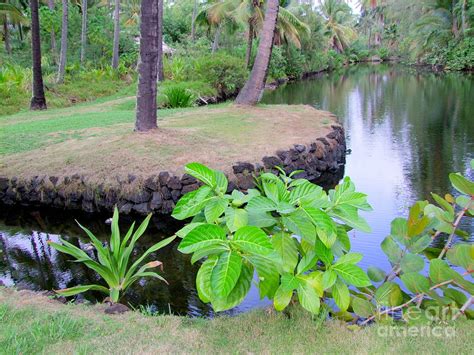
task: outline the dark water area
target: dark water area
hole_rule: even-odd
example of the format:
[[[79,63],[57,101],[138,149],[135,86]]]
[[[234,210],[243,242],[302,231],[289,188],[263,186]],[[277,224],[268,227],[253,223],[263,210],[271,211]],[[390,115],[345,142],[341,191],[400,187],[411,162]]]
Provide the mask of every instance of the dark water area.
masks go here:
[[[264,103],[308,104],[335,113],[345,128],[349,152],[344,173],[353,179],[358,190],[366,193],[374,211],[363,214],[372,228],[371,234],[351,232],[352,250],[365,254],[361,265],[365,268],[373,264],[388,270],[390,266],[380,247],[380,242],[389,234],[391,219],[400,216],[406,216],[409,206],[416,200],[429,198],[430,191],[442,194],[452,192],[447,175],[451,172],[468,172],[469,163],[474,157],[474,76],[465,74],[436,74],[399,66],[377,65],[361,65],[340,71],[285,85],[264,95]],[[110,215],[72,214],[55,210],[9,209],[0,206],[0,281],[9,286],[39,290],[48,290],[98,282],[96,275],[82,265],[70,262],[70,257],[60,254],[48,246],[47,240],[58,241],[59,236],[87,250],[89,241],[73,219],[90,228],[100,239],[107,240],[111,227],[104,222]],[[195,316],[213,316],[211,308],[199,300],[194,286],[198,266],[190,263],[190,258],[178,252],[174,244],[153,255],[152,260],[161,260],[164,265],[163,276],[170,282],[168,286],[159,281],[146,279],[136,283],[125,296],[123,303],[148,306],[159,312]],[[170,218],[155,217],[137,247],[136,253],[140,254],[157,241],[174,233],[180,226]],[[259,300],[257,289],[253,286],[245,302],[230,313],[237,313],[269,304],[268,300]],[[462,227],[470,233],[470,242],[474,241],[474,221]],[[127,229],[132,220],[126,217],[121,217],[122,232]],[[104,298],[101,294],[88,295],[92,300]]]

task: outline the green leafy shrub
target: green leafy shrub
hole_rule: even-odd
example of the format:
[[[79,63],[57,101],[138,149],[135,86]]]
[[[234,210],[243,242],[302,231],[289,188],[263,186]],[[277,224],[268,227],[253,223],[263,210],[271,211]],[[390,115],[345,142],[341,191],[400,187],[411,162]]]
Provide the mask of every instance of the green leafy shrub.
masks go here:
[[[349,301],[348,285],[363,287],[370,285],[370,280],[360,267],[355,264],[361,260],[362,254],[349,253],[350,245],[347,231],[354,227],[367,232],[369,227],[363,218],[359,217],[358,210],[370,210],[365,194],[357,193],[349,178],[328,194],[320,187],[302,179],[293,180],[291,176],[263,173],[258,179],[258,189],[250,189],[246,195],[236,190],[229,195],[225,194],[228,185],[224,174],[196,163],[186,165],[186,172],[206,184],[180,198],[172,216],[181,220],[193,217],[191,222],[176,234],[183,239],[178,247],[182,253],[193,254],[192,262],[207,258],[201,266],[196,280],[199,297],[205,302],[210,302],[216,311],[232,308],[239,304],[249,291],[254,271],[259,275],[260,296],[272,299],[277,310],[283,310],[290,303],[295,290],[302,307],[317,315],[320,308],[320,299],[326,290],[332,289],[341,296],[336,301],[341,308],[347,309]],[[318,260],[323,261],[325,266],[318,267]]]
[[[99,274],[107,284],[108,288],[101,285],[83,285],[55,291],[59,294],[65,296],[70,296],[92,290],[99,291],[109,295],[111,301],[115,303],[119,301],[121,293],[138,280],[145,277],[153,277],[166,282],[162,276],[155,272],[147,271],[148,269],[155,268],[163,264],[158,261],[152,261],[147,263],[139,268],[140,264],[145,260],[147,256],[171,243],[175,238],[175,236],[165,239],[154,245],[147,250],[134,262],[130,265],[134,247],[136,243],[145,231],[151,218],[151,214],[144,220],[138,228],[134,231],[134,222],[122,240],[118,225],[119,217],[117,208],[115,208],[111,227],[111,236],[109,244],[105,246],[86,228],[79,224],[89,237],[93,245],[97,252],[98,260],[92,259],[85,251],[62,239],[60,243],[49,242],[49,245],[61,252],[70,255],[80,262]]]
[[[174,87],[169,87],[164,89],[162,94],[164,98],[163,105],[164,107],[173,108],[180,108],[189,107],[194,104],[195,98],[193,94],[188,90],[182,87],[176,86]]]
[[[292,45],[287,45],[286,56],[287,62],[285,70],[287,77],[294,79],[300,79],[304,71],[304,67],[305,59],[304,55],[302,55],[301,51]]]
[[[272,53],[271,59],[268,70],[268,81],[273,81],[278,79],[282,79],[287,78],[286,73],[287,62],[285,57],[281,46],[274,46]]]
[[[192,72],[190,76],[192,80],[199,80],[209,83],[217,91],[217,95],[222,98],[227,98],[236,94],[245,83],[247,76],[247,71],[242,60],[222,53],[215,53],[215,54],[203,56],[198,58],[192,62]]]
[[[358,212],[371,210],[365,194],[356,192],[354,185],[348,177],[327,193],[320,187],[304,179],[293,179],[295,172],[287,176],[282,170],[279,176],[263,172],[256,180],[257,189],[249,189],[246,194],[237,191],[227,194],[228,183],[224,174],[196,163],[186,165],[186,172],[205,184],[197,190],[186,194],[178,202],[172,216],[178,220],[193,219],[176,234],[182,239],[178,248],[182,253],[192,254],[191,263],[204,259],[196,278],[196,287],[202,301],[211,303],[216,312],[229,309],[241,303],[249,291],[254,272],[258,275],[257,285],[261,296],[272,300],[276,310],[282,311],[292,302],[298,301],[303,308],[314,314],[333,307],[329,301],[322,306],[322,300],[332,299],[337,307],[331,310],[332,315],[345,320],[362,319],[362,325],[374,320],[393,321],[388,315],[401,309],[404,319],[409,321],[410,313],[420,309],[432,320],[440,320],[429,315],[436,309],[438,316],[449,314],[455,319],[461,316],[474,317],[472,310],[468,309],[474,297],[474,284],[466,278],[474,272],[474,245],[461,243],[452,246],[454,235],[470,237],[459,229],[463,218],[474,217],[474,183],[460,174],[451,174],[450,179],[454,188],[461,194],[457,197],[432,195],[436,205],[421,201],[414,204],[407,219],[397,218],[392,223],[391,234],[381,244],[393,267],[389,274],[376,267],[369,268],[367,274],[357,265],[364,256],[350,251],[351,247],[348,232],[352,228],[367,232],[371,229]],[[445,246],[438,250],[430,245],[440,238],[446,238]],[[421,274],[427,263],[429,271],[428,275]],[[459,274],[450,264],[464,270]],[[423,252],[429,259],[422,257]]]

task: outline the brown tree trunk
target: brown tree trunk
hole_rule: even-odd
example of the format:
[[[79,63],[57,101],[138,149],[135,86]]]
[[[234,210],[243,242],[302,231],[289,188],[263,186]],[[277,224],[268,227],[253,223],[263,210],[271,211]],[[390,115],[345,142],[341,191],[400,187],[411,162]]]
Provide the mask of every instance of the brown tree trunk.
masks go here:
[[[81,67],[84,63],[86,58],[87,34],[87,24],[88,4],[88,0],[82,0],[82,18],[81,39],[81,46],[80,59]]]
[[[57,53],[55,33],[54,28],[51,28],[50,36],[51,42],[51,48],[53,63],[56,64],[57,64]],[[54,2],[54,0],[48,0],[48,7],[50,11],[54,11],[55,7]]]
[[[4,15],[3,24],[4,35],[5,49],[8,55],[11,55],[11,51],[10,38],[8,24],[7,17],[8,16]]]
[[[158,34],[160,25],[158,13],[159,11],[159,0],[142,0],[141,5],[140,38],[140,55],[138,73],[139,71],[135,131],[146,131],[157,127],[157,104],[156,100],[157,94],[157,85],[159,45]]]
[[[62,0],[62,19],[61,38],[60,59],[58,72],[57,83],[63,83],[64,81],[65,69],[67,60],[68,32],[68,0]]]
[[[114,69],[118,68],[119,60],[119,52],[120,30],[120,0],[115,0],[114,19],[114,30],[113,49],[112,66]]]
[[[158,0],[158,33],[158,81],[161,81],[160,82],[164,80],[163,57],[163,4],[163,0]]]
[[[198,0],[194,0],[194,3],[192,17],[191,35],[191,39],[194,43],[195,39],[195,33],[196,21],[198,6]]]
[[[252,20],[249,20],[248,27],[249,25],[248,34],[247,45],[245,63],[246,63],[246,67],[247,69],[250,65],[251,58],[252,54],[252,50],[254,33],[253,25]]]
[[[30,110],[43,110],[47,108],[45,99],[43,82],[41,64],[41,53],[40,30],[39,17],[38,4],[38,0],[30,0],[31,18],[31,27],[32,49],[33,77],[33,94],[30,105]]]
[[[273,46],[276,25],[279,9],[279,0],[268,0],[266,9],[264,22],[260,37],[260,41],[258,50],[253,67],[248,80],[243,88],[239,93],[235,101],[236,104],[250,105],[254,105],[259,102],[263,93]]]
[[[463,0],[462,9],[462,31],[463,35],[465,35],[468,28],[468,24],[466,16],[467,2],[467,0]]]

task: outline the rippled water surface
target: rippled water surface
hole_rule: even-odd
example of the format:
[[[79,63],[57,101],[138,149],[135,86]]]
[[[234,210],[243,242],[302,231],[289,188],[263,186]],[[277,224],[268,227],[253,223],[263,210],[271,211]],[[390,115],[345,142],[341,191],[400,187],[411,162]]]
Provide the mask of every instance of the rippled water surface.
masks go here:
[[[364,214],[373,230],[370,234],[355,232],[351,233],[353,250],[364,253],[363,266],[377,265],[388,269],[389,265],[379,247],[380,243],[388,233],[392,218],[406,215],[407,208],[416,200],[428,198],[430,191],[443,194],[451,191],[447,173],[455,171],[468,172],[469,160],[474,158],[474,76],[458,74],[438,74],[410,69],[399,66],[367,65],[353,68],[286,85],[264,95],[264,103],[307,104],[336,113],[346,129],[348,147],[350,151],[344,173],[354,180],[358,189],[368,194],[375,211]],[[74,222],[74,217],[105,239],[110,228],[103,223],[108,216],[69,215],[55,211],[15,210],[0,209],[0,273],[0,280],[7,285],[15,284],[19,287],[47,290],[94,282],[96,277],[92,272],[78,264],[72,263],[47,245],[48,240],[56,241],[61,236],[87,249],[87,240]],[[127,294],[125,301],[133,305],[149,305],[159,311],[186,315],[212,315],[210,308],[199,301],[194,284],[197,267],[190,264],[190,259],[176,251],[175,245],[158,254],[155,258],[164,262],[164,275],[171,285],[148,280],[138,283]],[[151,227],[138,248],[138,253],[164,236],[171,235],[178,226],[165,220],[153,219]],[[269,303],[260,300],[254,287],[246,300],[235,312],[239,312]],[[474,240],[474,224],[464,226]],[[129,224],[129,220],[123,219],[123,229]]]

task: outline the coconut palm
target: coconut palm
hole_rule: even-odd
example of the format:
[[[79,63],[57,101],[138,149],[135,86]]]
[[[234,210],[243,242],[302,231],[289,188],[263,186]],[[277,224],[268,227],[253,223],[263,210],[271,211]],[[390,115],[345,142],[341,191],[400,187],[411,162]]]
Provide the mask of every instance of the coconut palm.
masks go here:
[[[87,35],[87,20],[88,4],[88,0],[82,0],[82,18],[81,39],[81,44],[80,61],[81,65],[83,65],[85,61],[86,57]]]
[[[161,26],[159,14],[159,2],[163,0],[142,0],[141,7],[140,36],[140,57],[138,70],[139,74],[136,111],[136,116],[135,131],[146,131],[157,127],[157,104],[156,100],[157,90],[158,65],[159,45],[159,27]]]
[[[343,52],[349,45],[352,40],[356,37],[356,33],[353,28],[353,19],[351,9],[343,0],[325,0],[321,2],[320,10],[325,20],[326,35],[329,37],[331,47],[338,52]]]
[[[31,28],[32,50],[33,76],[33,95],[31,100],[30,109],[33,110],[43,110],[47,108],[44,90],[41,63],[41,51],[40,30],[38,0],[30,0],[31,20]]]
[[[212,27],[221,28],[223,23],[243,24],[247,26],[247,42],[246,65],[249,66],[253,41],[262,27],[264,20],[264,8],[265,1],[261,0],[225,0],[223,1],[212,1],[198,14],[197,19],[198,23]],[[275,44],[279,44],[291,42],[300,49],[301,46],[301,36],[308,35],[310,31],[308,26],[297,18],[293,13],[286,8],[288,1],[281,0],[279,3],[279,10],[275,36],[274,40]],[[218,29],[215,34],[219,34]]]
[[[116,69],[118,68],[119,60],[119,51],[120,29],[120,0],[115,0],[114,15],[114,28],[113,47],[112,66],[115,70]]]
[[[275,32],[280,7],[278,0],[268,0],[266,6],[265,17],[262,29],[260,32],[260,41],[256,58],[249,78],[237,97],[235,101],[236,104],[249,105],[254,105],[260,101],[264,88],[271,56],[275,36]]]

